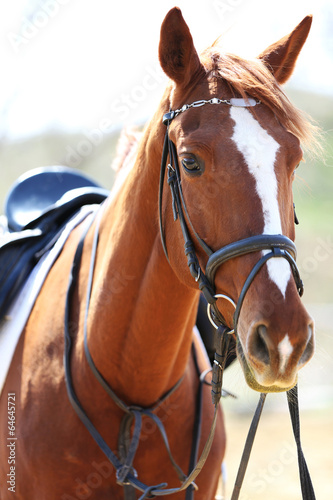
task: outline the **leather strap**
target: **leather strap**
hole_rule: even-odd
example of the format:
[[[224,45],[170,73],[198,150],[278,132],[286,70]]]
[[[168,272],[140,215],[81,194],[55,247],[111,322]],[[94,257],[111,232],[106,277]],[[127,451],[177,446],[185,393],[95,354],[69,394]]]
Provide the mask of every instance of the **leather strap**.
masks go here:
[[[309,472],[304,455],[302,449],[300,435],[299,407],[298,402],[298,389],[297,385],[287,392],[287,396],[289,409],[295,441],[297,447],[298,459],[299,471],[303,500],[315,500],[315,495],[312,483]]]
[[[231,500],[238,500],[241,488],[243,483],[253,444],[258,426],[261,415],[267,394],[265,393],[261,393],[257,407],[254,415],[252,421],[248,434],[244,448],[235,483],[232,495]]]
[[[214,282],[215,275],[218,268],[227,261],[250,253],[258,252],[264,250],[273,250],[274,248],[278,248],[289,253],[295,261],[296,257],[296,248],[294,242],[284,235],[278,235],[262,234],[260,235],[255,235],[229,244],[216,251],[209,259],[206,266],[206,273],[209,280]]]
[[[163,216],[162,203],[164,183],[165,176],[168,156],[169,152],[168,150],[169,140],[168,133],[166,133],[164,139],[163,149],[162,154],[160,174],[159,191],[159,223],[160,235],[163,249],[166,257],[169,263],[168,251],[166,246],[165,235],[163,224]]]
[[[193,470],[197,461],[201,434],[202,414],[202,402],[204,380],[206,373],[201,374],[198,364],[194,343],[192,346],[193,358],[197,374],[199,377],[199,384],[197,393],[195,419],[193,432],[193,436],[190,459],[188,474]],[[185,500],[193,500],[194,496],[195,489],[194,485],[190,485],[186,491]]]
[[[261,257],[258,262],[257,262],[248,276],[244,284],[239,297],[237,303],[234,315],[234,330],[237,335],[237,331],[238,321],[242,305],[246,294],[255,277],[263,266],[269,259],[274,258],[285,258],[289,263],[291,267],[296,285],[298,291],[300,296],[303,294],[303,284],[301,279],[299,273],[298,269],[294,260],[288,252],[282,250],[275,245],[272,250],[266,254]]]
[[[287,392],[287,397],[290,416],[298,454],[298,459],[299,471],[302,495],[303,500],[316,500],[314,491],[310,475],[302,449],[300,435],[299,407],[298,400],[298,388],[297,385]],[[245,475],[257,429],[267,394],[261,392],[259,401],[249,430],[235,483],[232,495],[231,500],[238,500],[240,492]]]

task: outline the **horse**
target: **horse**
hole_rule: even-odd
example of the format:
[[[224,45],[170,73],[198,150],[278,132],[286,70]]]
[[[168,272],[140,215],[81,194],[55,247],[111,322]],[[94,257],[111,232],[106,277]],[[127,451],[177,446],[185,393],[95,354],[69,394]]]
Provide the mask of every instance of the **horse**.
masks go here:
[[[285,391],[296,385],[298,370],[308,362],[314,351],[314,323],[301,302],[293,252],[295,235],[292,184],[303,155],[300,143],[311,144],[314,132],[310,121],[288,100],[281,87],[290,77],[311,25],[311,16],[307,16],[291,33],[272,45],[251,61],[222,52],[217,41],[199,56],[181,11],[176,7],[168,12],[161,27],[159,53],[160,65],[170,80],[157,110],[138,140],[129,144],[113,189],[87,227],[82,223],[74,229],[45,280],[18,343],[1,398],[1,436],[8,436],[7,394],[15,394],[16,435],[14,469],[9,469],[9,447],[1,446],[0,500],[10,499],[9,474],[16,469],[14,485],[15,499],[26,500],[112,499],[129,498],[162,496],[167,483],[172,498],[186,498],[190,489],[197,500],[212,500],[215,496],[225,451],[226,439],[222,407],[218,403],[215,417],[209,389],[209,364],[200,340],[193,332],[201,289],[216,301],[209,304],[210,317],[217,327],[222,323],[237,336],[237,355],[249,386],[262,393]],[[85,343],[89,346],[89,355],[102,380],[135,416],[141,419],[141,435],[136,440],[136,453],[126,469],[115,471],[96,440],[92,438],[70,399],[64,364],[64,325],[66,318],[71,344],[68,373],[74,393],[86,416],[117,458],[119,436],[125,410],[111,398],[95,375],[87,358]],[[193,432],[198,415],[196,403],[202,371],[206,379],[201,391],[202,407],[201,432],[197,447],[201,453],[214,418],[217,424],[206,463],[189,488],[177,490],[179,483],[174,465],[188,475]],[[70,308],[66,308],[69,276],[80,245],[80,257],[71,297]],[[124,422],[131,444],[134,440],[136,421],[131,418]],[[143,484],[156,485],[134,493],[130,485],[136,475]],[[163,170],[169,182],[160,182],[162,155],[169,157]],[[204,270],[214,258],[209,269],[213,282],[209,288]],[[241,298],[241,305],[235,322],[234,312]],[[184,233],[188,240],[184,256]],[[91,274],[91,255],[95,259]]]

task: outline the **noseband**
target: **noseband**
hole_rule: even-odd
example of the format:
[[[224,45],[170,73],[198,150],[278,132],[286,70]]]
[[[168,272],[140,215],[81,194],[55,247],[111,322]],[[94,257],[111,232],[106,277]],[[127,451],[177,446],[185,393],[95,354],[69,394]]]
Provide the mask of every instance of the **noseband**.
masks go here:
[[[284,235],[257,235],[231,243],[214,252],[196,232],[190,219],[182,190],[180,173],[177,153],[175,145],[169,137],[169,126],[173,119],[182,113],[193,107],[198,107],[208,104],[223,104],[241,107],[252,107],[258,105],[259,101],[251,98],[247,100],[235,98],[228,100],[213,98],[209,100],[200,100],[189,105],[185,104],[182,108],[166,113],[163,117],[163,122],[167,127],[165,137],[161,165],[159,195],[159,215],[161,239],[164,251],[169,261],[163,225],[162,208],[162,202],[164,179],[167,170],[167,179],[172,195],[172,204],[174,220],[179,219],[184,241],[185,253],[189,269],[199,288],[204,295],[208,303],[208,316],[213,325],[217,328],[222,325],[228,333],[237,333],[237,327],[242,305],[246,294],[255,277],[266,262],[272,258],[285,258],[290,265],[299,295],[303,295],[303,284],[296,263],[296,248],[294,242]],[[232,299],[225,295],[216,295],[215,284],[215,276],[218,269],[222,264],[234,258],[263,250],[264,254],[256,263],[246,279],[236,305]],[[226,322],[223,316],[217,307],[216,302],[219,297],[226,299],[235,306],[232,329]],[[193,241],[190,234],[190,229],[195,238],[208,257],[205,272],[201,269]]]

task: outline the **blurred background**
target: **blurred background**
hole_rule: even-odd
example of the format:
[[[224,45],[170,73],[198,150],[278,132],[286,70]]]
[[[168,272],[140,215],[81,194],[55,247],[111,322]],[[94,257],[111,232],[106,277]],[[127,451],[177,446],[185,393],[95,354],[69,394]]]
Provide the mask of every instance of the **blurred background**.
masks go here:
[[[111,166],[120,129],[131,124],[141,127],[155,111],[167,80],[159,67],[157,53],[160,25],[168,10],[176,4],[181,8],[199,51],[205,48],[221,35],[224,49],[245,57],[257,55],[267,46],[291,31],[308,14],[313,14],[313,25],[307,42],[301,54],[294,74],[286,86],[286,93],[295,104],[313,117],[322,129],[324,155],[319,158],[308,157],[298,170],[294,188],[295,201],[300,224],[297,228],[298,261],[305,287],[304,302],[315,319],[317,334],[317,348],[315,357],[299,376],[299,387],[302,422],[303,446],[319,500],[333,499],[333,485],[331,474],[333,463],[333,371],[332,366],[333,262],[333,3],[328,0],[306,0],[270,2],[261,0],[163,0],[158,2],[153,0],[114,2],[103,0],[18,0],[0,3],[0,55],[1,67],[0,90],[0,202],[2,206],[9,187],[20,174],[35,167],[62,164],[83,170],[108,188],[112,187],[114,176]],[[284,394],[268,396],[241,498],[245,500],[278,499],[297,500],[301,497],[298,480],[297,461],[287,410],[286,398]],[[235,363],[225,374],[225,386],[238,397],[224,401],[229,442],[226,460],[228,474],[227,493],[229,497],[249,423],[258,395],[246,387],[239,365]]]

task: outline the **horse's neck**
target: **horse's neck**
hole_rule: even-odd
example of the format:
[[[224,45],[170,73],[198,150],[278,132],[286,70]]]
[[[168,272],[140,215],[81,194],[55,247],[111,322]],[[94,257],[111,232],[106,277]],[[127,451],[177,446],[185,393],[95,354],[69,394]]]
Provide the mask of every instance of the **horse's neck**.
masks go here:
[[[170,267],[163,253],[158,226],[158,164],[159,159],[142,147],[135,164],[117,195],[107,203],[101,222],[100,237],[89,317],[88,342],[95,363],[101,373],[119,395],[132,403],[148,405],[155,401],[174,385],[184,372],[190,351],[193,325],[197,303],[197,294],[180,283]]]

